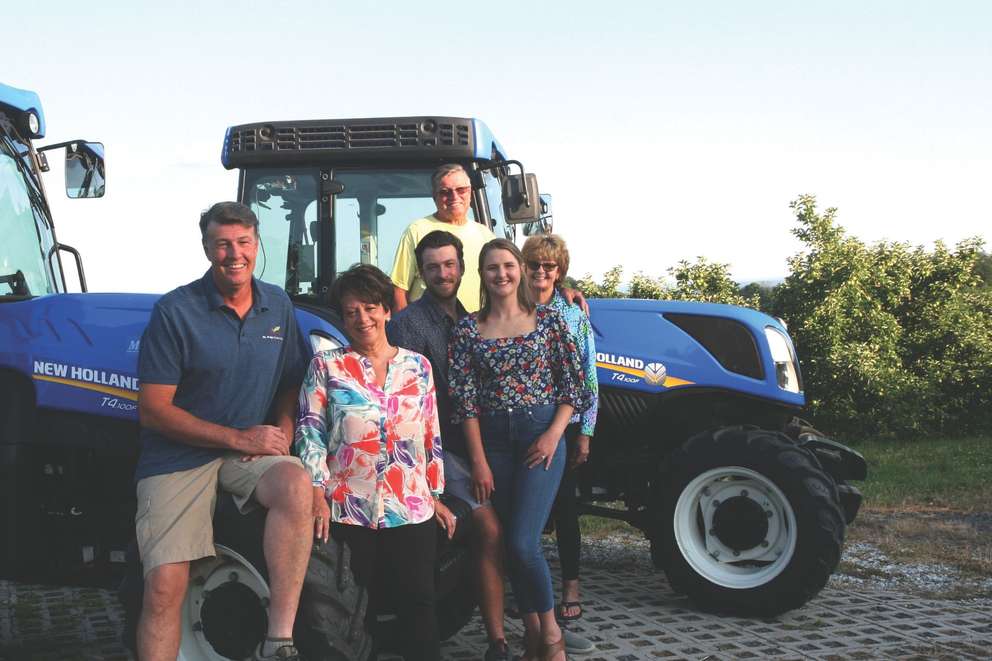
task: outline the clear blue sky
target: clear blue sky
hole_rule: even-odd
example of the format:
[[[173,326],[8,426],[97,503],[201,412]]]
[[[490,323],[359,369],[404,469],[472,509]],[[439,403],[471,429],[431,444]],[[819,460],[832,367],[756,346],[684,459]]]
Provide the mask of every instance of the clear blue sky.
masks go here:
[[[841,223],[863,240],[894,239],[924,244],[976,235],[992,241],[992,214],[985,202],[992,175],[992,2],[567,2],[473,2],[438,5],[404,2],[174,2],[167,8],[136,3],[53,1],[5,6],[2,82],[38,91],[47,112],[49,142],[81,137],[106,143],[109,195],[100,201],[62,199],[57,171],[48,178],[60,238],[83,251],[92,290],[165,291],[205,270],[195,222],[202,208],[236,194],[236,177],[222,168],[218,157],[224,130],[230,124],[267,120],[429,114],[484,118],[513,156],[539,175],[542,191],[553,193],[556,230],[570,241],[574,276],[622,265],[658,276],[677,261],[701,255],[729,264],[742,280],[782,276],[787,256],[798,249],[787,203],[801,193],[815,193],[822,206],[838,206]]]

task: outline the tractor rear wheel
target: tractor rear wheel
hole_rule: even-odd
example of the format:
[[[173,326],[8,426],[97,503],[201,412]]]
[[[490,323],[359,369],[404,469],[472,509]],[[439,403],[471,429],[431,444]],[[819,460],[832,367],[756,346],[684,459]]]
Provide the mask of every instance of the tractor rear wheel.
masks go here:
[[[191,564],[189,585],[182,609],[182,636],[179,658],[187,661],[238,659],[251,658],[266,632],[270,594],[262,545],[265,511],[260,509],[241,516],[229,494],[220,493],[214,520],[215,557],[201,559]],[[367,597],[366,590],[356,584],[352,575],[349,548],[332,540],[313,547],[305,578],[293,638],[303,657],[309,661],[346,661],[369,658],[373,641],[364,628]],[[143,586],[139,559],[134,544],[129,557],[129,573],[118,593],[125,611],[124,645],[134,652],[136,628],[142,602]]]
[[[784,434],[753,428],[734,427],[705,432],[690,439],[672,457],[671,485],[659,509],[662,513],[655,531],[656,555],[669,554],[661,559],[672,587],[704,609],[749,616],[772,616],[801,606],[821,590],[839,562],[845,529],[836,486],[811,453],[799,447]]]

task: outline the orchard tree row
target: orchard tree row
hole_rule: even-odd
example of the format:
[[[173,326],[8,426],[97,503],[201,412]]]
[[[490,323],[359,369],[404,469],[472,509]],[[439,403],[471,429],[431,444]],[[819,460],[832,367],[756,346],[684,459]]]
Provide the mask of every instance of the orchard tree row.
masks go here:
[[[814,196],[804,195],[791,203],[798,225],[792,230],[804,247],[789,259],[789,273],[781,284],[771,288],[754,283],[741,287],[730,278],[729,266],[699,258],[694,262],[682,261],[668,270],[668,279],[634,274],[625,290],[621,290],[622,266],[609,270],[598,283],[588,276],[575,284],[594,297],[623,297],[720,302],[756,308],[786,321],[801,361],[810,416],[817,426],[849,438],[863,435],[913,437],[992,433],[992,259],[978,238],[964,240],[951,249],[939,241],[932,249],[885,241],[869,245],[848,234],[837,221],[834,207],[818,212]]]

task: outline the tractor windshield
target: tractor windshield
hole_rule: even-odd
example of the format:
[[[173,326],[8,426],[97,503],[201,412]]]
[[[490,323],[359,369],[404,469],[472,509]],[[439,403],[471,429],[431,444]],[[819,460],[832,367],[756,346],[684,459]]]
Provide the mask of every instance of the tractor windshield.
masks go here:
[[[326,231],[332,231],[332,255],[320,256],[318,247],[323,229],[318,220],[318,171],[313,169],[251,170],[246,173],[245,199],[259,218],[263,249],[256,264],[256,277],[284,288],[291,294],[315,294],[320,271],[333,263],[335,271],[342,271],[357,263],[372,264],[390,273],[400,237],[410,222],[435,212],[430,180],[433,169],[335,170],[333,180],[344,187],[334,198],[333,223]]]
[[[12,125],[0,113],[0,238],[0,296],[14,295],[19,296],[52,293],[56,291],[47,258],[53,243],[47,209],[42,192],[31,173],[29,146],[20,140]]]

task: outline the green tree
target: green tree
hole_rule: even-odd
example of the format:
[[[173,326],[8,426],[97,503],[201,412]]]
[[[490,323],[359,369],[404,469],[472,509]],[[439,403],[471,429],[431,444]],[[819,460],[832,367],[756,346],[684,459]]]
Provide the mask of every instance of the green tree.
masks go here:
[[[776,303],[775,299],[776,293],[775,287],[756,282],[752,282],[740,288],[740,296],[746,300],[757,300],[759,310],[768,314],[773,314],[776,309]]]
[[[637,272],[631,279],[628,289],[628,294],[630,298],[647,299],[664,299],[668,297],[668,288],[662,278],[653,278],[641,272]]]
[[[596,298],[619,298],[624,296],[620,289],[621,280],[623,271],[623,266],[615,266],[606,272],[601,283],[597,283],[590,274],[585,275],[584,277],[577,281],[577,288],[581,290],[586,296]]]
[[[981,243],[975,239],[959,243],[952,252],[939,242],[932,251],[898,242],[880,242],[870,247],[848,234],[836,220],[836,208],[818,212],[814,196],[804,195],[792,203],[798,225],[792,232],[804,243],[804,250],[790,259],[790,274],[775,292],[775,312],[786,319],[804,367],[808,403],[817,422],[827,428],[853,434],[909,434],[944,433],[988,428],[990,352],[992,348],[989,290],[981,290],[976,268]],[[979,407],[976,416],[966,413]]]
[[[675,287],[668,292],[668,299],[677,300],[711,302],[743,306],[757,309],[760,301],[756,295],[746,298],[742,295],[738,284],[731,279],[728,264],[710,262],[704,257],[699,256],[693,264],[683,259],[668,271],[675,281]]]
[[[981,286],[985,288],[992,288],[992,254],[986,252],[982,252],[977,256],[976,271],[981,280]]]
[[[576,282],[576,286],[588,296],[600,298],[618,298],[625,297],[645,299],[661,299],[723,303],[758,308],[760,298],[756,295],[743,295],[739,287],[730,277],[728,264],[709,262],[705,257],[698,257],[695,262],[682,261],[666,271],[674,281],[674,286],[668,284],[663,278],[650,276],[640,272],[635,273],[628,284],[626,292],[621,290],[623,267],[618,265],[607,271],[599,283],[588,274]]]

